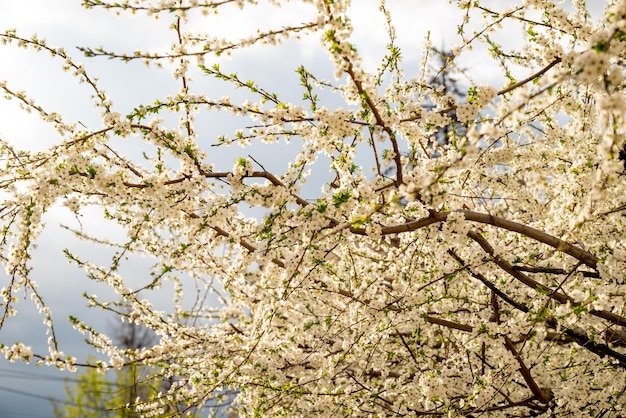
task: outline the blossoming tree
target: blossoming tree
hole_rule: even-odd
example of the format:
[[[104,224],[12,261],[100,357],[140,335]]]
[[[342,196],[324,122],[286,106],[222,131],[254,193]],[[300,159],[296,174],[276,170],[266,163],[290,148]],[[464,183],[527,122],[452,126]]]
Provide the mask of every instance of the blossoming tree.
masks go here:
[[[128,1],[84,0],[85,6],[123,13],[148,13],[167,21],[177,40],[168,52],[124,52],[84,48],[85,55],[172,66],[181,89],[155,103],[139,103],[131,113],[120,115],[100,85],[64,50],[11,30],[0,36],[5,44],[49,53],[92,89],[94,104],[102,110],[102,126],[95,130],[69,123],[3,81],[3,92],[57,128],[59,142],[45,151],[26,151],[6,138],[2,143],[2,262],[8,275],[3,277],[0,328],[18,312],[18,293],[30,292],[50,329],[50,353],[34,353],[22,343],[2,345],[4,356],[75,368],[75,360],[58,352],[52,314],[28,273],[44,212],[60,203],[77,213],[95,206],[129,233],[111,265],[99,265],[67,251],[69,260],[84,268],[91,279],[106,283],[133,307],[126,319],[152,328],[160,338],[153,347],[123,350],[77,318],[73,323],[111,360],[91,365],[102,370],[135,362],[159,368],[153,379],[174,378],[170,391],[134,406],[145,416],[161,416],[168,403],[214,404],[229,391],[237,395],[232,407],[242,416],[619,416],[626,401],[626,216],[626,175],[618,154],[624,145],[625,117],[626,1],[610,1],[600,20],[591,18],[582,0],[561,5],[545,0],[511,2],[453,1],[463,14],[456,28],[462,42],[445,58],[449,67],[485,45],[507,81],[491,84],[469,81],[465,100],[434,86],[427,53],[417,75],[406,76],[397,42],[391,4],[342,0],[301,0],[310,20],[262,30],[237,40],[188,30],[199,18],[236,5],[246,10],[257,1]],[[277,45],[289,38],[320,38],[335,72],[330,80],[299,66],[301,102],[282,102],[280,95],[211,63],[212,58],[262,44]],[[230,171],[217,170],[210,146],[283,142],[299,150],[287,168],[277,173],[243,150]],[[352,26],[360,8],[377,8],[387,22],[388,48],[378,70],[362,64],[367,46],[353,43]],[[145,254],[155,261],[154,273],[139,294],[117,270],[127,254]],[[208,139],[199,135],[197,126],[206,114],[227,111],[245,121],[233,134]],[[196,91],[190,74],[199,66],[206,74],[256,97],[252,102]],[[167,279],[176,281],[175,313],[157,311],[145,296]],[[221,306],[183,306],[183,293],[216,284],[224,290]],[[144,159],[125,156],[111,145],[113,138],[143,139]],[[519,27],[520,48],[510,51],[495,41],[498,32]],[[304,192],[305,182],[318,174],[327,179],[317,193]],[[181,117],[177,126],[171,126],[170,112]],[[446,127],[447,141],[433,140]],[[113,309],[94,296],[91,304]],[[333,94],[333,105],[323,102],[323,94]]]

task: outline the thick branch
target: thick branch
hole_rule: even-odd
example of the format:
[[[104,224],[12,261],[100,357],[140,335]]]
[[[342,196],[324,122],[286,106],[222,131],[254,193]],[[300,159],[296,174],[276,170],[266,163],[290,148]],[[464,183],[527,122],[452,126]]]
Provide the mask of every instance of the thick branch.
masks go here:
[[[485,276],[480,273],[474,271],[470,268],[466,268],[471,275],[482,283],[494,293],[508,304],[521,311],[526,313],[530,310],[527,307],[515,301],[489,281]],[[452,249],[447,252],[458,262],[463,266],[467,266],[466,265],[465,261],[458,256]]]
[[[595,269],[598,262],[598,258],[588,252],[565,241],[532,227],[499,217],[468,210],[460,210],[455,212],[463,213],[466,220],[494,226],[518,233],[527,237],[543,243],[552,247],[558,251],[563,252],[581,261],[588,266]],[[427,226],[436,223],[445,221],[451,212],[445,211],[438,212],[432,211],[428,217],[410,221],[403,224],[382,227],[381,231],[383,235],[395,234],[413,231]],[[365,228],[350,227],[351,232],[362,235],[366,234]]]
[[[504,338],[505,343],[505,347],[513,354],[517,361],[520,367],[520,371],[526,383],[536,399],[545,404],[549,402],[553,397],[548,390],[542,390],[537,384],[533,378],[528,368],[525,364],[520,354],[515,347],[515,346],[508,336],[505,335]]]
[[[472,326],[458,323],[438,318],[431,315],[425,315],[425,319],[430,323],[440,325],[452,329],[454,329],[466,332],[472,332],[473,328]]]
[[[498,92],[498,95],[502,95],[507,93],[527,83],[544,74],[557,64],[561,62],[561,58],[557,58],[545,67],[535,73],[524,79]]]
[[[348,64],[347,72],[353,81],[361,97],[363,98],[373,114],[377,125],[381,126],[391,141],[394,153],[394,160],[397,172],[396,173],[397,184],[399,185],[403,183],[403,177],[401,159],[401,155],[395,134],[385,123],[378,110],[378,109],[368,94],[363,87],[361,81],[356,77],[351,63],[348,58],[341,56]]]
[[[498,217],[468,210],[460,211],[465,215],[465,219],[495,226],[511,231],[519,233],[527,237],[531,238],[548,245],[554,248],[558,251],[563,252],[581,261],[589,267],[596,268],[598,262],[598,258],[588,252],[565,241],[534,228],[515,222]]]
[[[494,249],[484,237],[475,231],[468,232],[468,236],[482,247],[485,252],[489,254],[498,266],[521,282],[529,287],[547,295],[562,304],[569,303],[575,306],[575,301],[571,298],[564,294],[556,292],[537,281],[531,278],[520,271],[513,269],[513,266],[501,257],[495,253]]]
[[[573,299],[565,294],[554,291],[535,280],[518,270],[514,269],[512,265],[501,257],[495,254],[494,250],[487,240],[475,231],[469,231],[468,236],[482,247],[485,252],[489,254],[497,265],[512,276],[528,286],[541,292],[546,294],[550,298],[555,300],[562,304],[570,303],[572,307],[584,307],[584,304],[578,303]],[[626,326],[626,318],[608,311],[600,310],[590,310],[589,313],[593,315],[607,320],[617,325]]]
[[[563,331],[559,337],[557,342],[562,343],[566,343],[575,342],[584,348],[601,357],[609,356],[619,361],[619,366],[626,369],[626,356],[610,348],[605,344],[596,343],[579,330],[566,328],[564,330],[562,326]],[[520,303],[515,302],[483,276],[477,273],[473,273],[469,270],[472,275],[479,280],[500,297],[504,301],[515,308],[523,312],[528,312],[531,310],[528,307]],[[559,325],[555,319],[550,319],[545,323],[551,328],[558,329]],[[619,336],[611,334],[607,331],[606,336],[607,342],[613,342],[613,340],[617,340]],[[557,334],[548,332],[546,339],[551,340],[555,338]],[[466,264],[462,259],[454,257],[456,260],[463,264]]]

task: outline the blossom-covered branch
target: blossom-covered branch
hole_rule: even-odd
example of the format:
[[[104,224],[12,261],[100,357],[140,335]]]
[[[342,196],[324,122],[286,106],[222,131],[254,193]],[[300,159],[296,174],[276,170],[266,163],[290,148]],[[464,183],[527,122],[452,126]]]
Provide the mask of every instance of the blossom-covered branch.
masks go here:
[[[9,138],[1,138],[0,259],[7,273],[2,280],[0,329],[19,317],[22,292],[29,293],[47,328],[49,353],[36,353],[24,342],[0,344],[4,358],[71,368],[91,366],[102,372],[128,364],[149,366],[149,379],[172,381],[169,390],[129,406],[143,416],[164,416],[176,406],[181,414],[196,407],[221,405],[242,416],[573,416],[620,416],[626,403],[626,256],[624,202],[626,179],[620,157],[626,139],[626,1],[610,1],[604,14],[593,19],[584,2],[573,2],[569,9],[547,0],[490,6],[475,0],[444,5],[459,16],[452,48],[434,61],[429,37],[420,63],[412,59],[422,40],[403,40],[396,28],[401,13],[427,13],[423,5],[359,4],[346,0],[258,1],[84,1],[84,6],[167,19],[173,45],[131,52],[81,46],[90,63],[98,66],[99,58],[156,63],[149,71],[169,70],[178,87],[170,94],[123,108],[114,105],[97,79],[64,50],[11,30],[0,36],[4,47],[48,53],[91,91],[93,104],[101,113],[101,126],[74,125],[9,82],[0,83],[4,96],[53,127],[58,136],[53,144],[34,150]],[[88,365],[64,353],[52,321],[59,321],[32,277],[33,262],[47,212],[61,206],[79,221],[73,233],[111,255],[108,263],[70,247],[62,254],[88,278],[111,289],[130,309],[122,313],[105,297],[84,294],[89,306],[152,329],[159,338],[149,347],[125,349],[78,317],[69,321],[107,360]],[[204,20],[208,11],[223,16],[235,5],[242,14],[297,6],[298,15],[285,12],[281,24],[243,26],[243,34],[192,32],[199,27],[214,28]],[[373,29],[364,10],[379,15],[388,40],[381,49],[362,39]],[[99,209],[103,230],[91,235],[80,221]],[[142,274],[128,274],[123,265],[137,255],[151,265]],[[173,302],[164,310],[157,306],[164,295]],[[113,239],[112,223],[126,235]]]

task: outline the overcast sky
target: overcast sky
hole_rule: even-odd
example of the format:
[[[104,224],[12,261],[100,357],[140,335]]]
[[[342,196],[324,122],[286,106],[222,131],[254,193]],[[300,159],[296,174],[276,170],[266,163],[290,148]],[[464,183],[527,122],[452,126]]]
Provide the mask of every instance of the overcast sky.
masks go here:
[[[166,29],[171,17],[165,14],[160,22],[140,16],[117,17],[103,10],[84,10],[80,0],[0,0],[0,31],[13,28],[26,37],[36,33],[51,45],[62,46],[79,61],[84,63],[88,73],[97,76],[120,113],[127,113],[140,104],[149,104],[177,91],[180,85],[170,76],[171,69],[148,69],[139,62],[127,64],[102,58],[83,58],[75,46],[105,47],[113,50],[131,52],[138,48],[147,51],[164,51],[174,40],[172,32]],[[80,223],[62,208],[53,208],[46,217],[48,226],[38,241],[39,246],[33,265],[33,277],[38,283],[46,302],[52,309],[61,350],[82,360],[90,353],[81,336],[70,327],[67,320],[69,315],[77,316],[104,331],[112,318],[99,311],[87,310],[81,294],[85,292],[111,297],[111,292],[89,281],[81,270],[68,264],[62,253],[63,248],[70,247],[92,260],[106,262],[113,252],[74,239],[71,233],[57,225],[81,226],[89,232],[123,238],[123,233],[100,220],[100,212],[88,213]],[[0,80],[7,80],[11,89],[23,90],[45,108],[63,114],[66,122],[80,122],[94,131],[100,128],[100,111],[91,105],[89,89],[62,71],[60,62],[51,56],[0,45]],[[289,42],[280,48],[257,48],[217,60],[227,72],[238,72],[242,79],[253,79],[268,90],[277,92],[286,101],[299,100],[303,93],[298,87],[297,66],[304,65],[309,71],[328,78],[332,77],[332,69],[317,37],[313,36],[299,43]],[[459,42],[456,32],[460,12],[443,0],[387,0],[397,26],[399,43],[408,69],[417,71],[426,35],[430,31],[434,46],[453,46]],[[51,415],[50,396],[63,397],[62,374],[50,369],[11,364],[0,358],[0,417],[46,417]],[[259,26],[301,22],[312,9],[296,3],[284,11],[258,9],[242,14],[227,14],[213,18],[195,29],[233,36],[245,36]],[[0,101],[0,137],[30,149],[44,149],[60,140],[51,128],[18,108],[15,102]],[[373,0],[357,0],[353,8],[356,15],[354,40],[361,51],[367,51],[364,65],[371,70],[379,65],[387,40],[382,19]],[[12,344],[16,339],[32,346],[36,352],[46,352],[46,338],[41,318],[27,299],[17,304],[18,316],[9,320],[0,331],[0,343]],[[200,121],[201,138],[207,145],[215,142],[217,135],[231,133],[237,121],[220,114]],[[485,51],[478,49],[471,60],[463,62],[480,82],[490,82],[499,87],[505,80],[493,66],[485,65]],[[276,171],[286,167],[289,156],[297,150],[282,146],[278,154],[254,147],[245,151]],[[195,71],[192,89],[217,98],[225,94],[239,94]],[[121,272],[141,283],[149,261],[138,259],[124,265]],[[229,169],[241,149],[235,147],[214,155],[219,169]],[[139,152],[135,142],[119,144],[127,153]],[[0,288],[8,277],[0,272]],[[516,37],[504,41],[515,44]]]

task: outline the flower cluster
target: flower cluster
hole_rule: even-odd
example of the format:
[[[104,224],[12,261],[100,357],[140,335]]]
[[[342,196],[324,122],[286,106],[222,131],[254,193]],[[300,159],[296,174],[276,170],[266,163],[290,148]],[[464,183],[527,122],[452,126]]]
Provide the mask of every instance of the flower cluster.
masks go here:
[[[170,407],[225,404],[241,416],[579,416],[620,416],[626,402],[625,261],[625,177],[619,173],[616,156],[626,137],[624,82],[626,1],[613,1],[602,20],[591,20],[583,1],[565,9],[548,0],[527,0],[516,8],[474,0],[456,2],[464,17],[457,28],[460,42],[435,71],[426,53],[416,78],[407,78],[390,5],[378,5],[389,34],[386,56],[376,72],[364,64],[369,45],[358,43],[359,11],[346,0],[310,0],[306,22],[263,28],[235,40],[186,31],[208,12],[221,13],[228,1],[95,1],[84,2],[90,7],[172,16],[176,42],[168,52],[140,52],[132,56],[97,49],[82,52],[128,61],[136,59],[167,64],[181,88],[151,104],[138,104],[127,116],[117,109],[88,72],[62,49],[10,31],[0,36],[4,44],[48,52],[92,90],[94,105],[102,110],[101,128],[81,130],[3,81],[0,90],[54,127],[60,136],[56,144],[36,153],[5,140],[0,143],[0,186],[2,190],[0,257],[8,279],[2,279],[0,328],[14,318],[22,291],[30,292],[48,330],[49,354],[36,355],[23,343],[0,347],[6,359],[30,361],[75,369],[75,359],[61,353],[53,326],[54,308],[46,306],[32,277],[30,261],[48,209],[62,204],[80,219],[96,207],[124,233],[121,239],[75,231],[78,236],[113,252],[108,265],[67,248],[65,255],[93,280],[110,288],[131,310],[118,313],[129,322],[152,329],[159,338],[151,347],[123,349],[76,317],[70,321],[107,360],[92,364],[100,372],[139,363],[151,370],[147,380],[173,382],[156,399],[139,399],[133,407],[144,416],[163,416]],[[285,37],[317,35],[333,70],[298,67],[300,85],[286,90],[303,99],[295,104],[257,83],[208,63],[218,57],[263,44],[276,49]],[[489,51],[507,84],[486,85],[471,79],[469,89],[450,82],[454,61],[473,56],[472,49]],[[236,95],[214,98],[192,80],[195,59],[201,64],[198,73],[238,90]],[[223,110],[238,123],[230,134],[207,132],[204,120]],[[142,277],[129,277],[124,263],[136,256],[146,256],[154,263]],[[508,50],[498,43],[502,28],[520,27],[521,48]],[[290,1],[235,1],[242,14],[257,7],[290,6]],[[244,149],[231,166],[213,151],[236,142]],[[116,138],[141,138],[141,158],[119,146]],[[117,313],[116,305],[96,295],[86,296],[90,306]],[[273,78],[287,81],[294,73],[271,61]],[[173,303],[161,310],[157,296],[167,292]],[[271,165],[252,153],[268,148]]]

